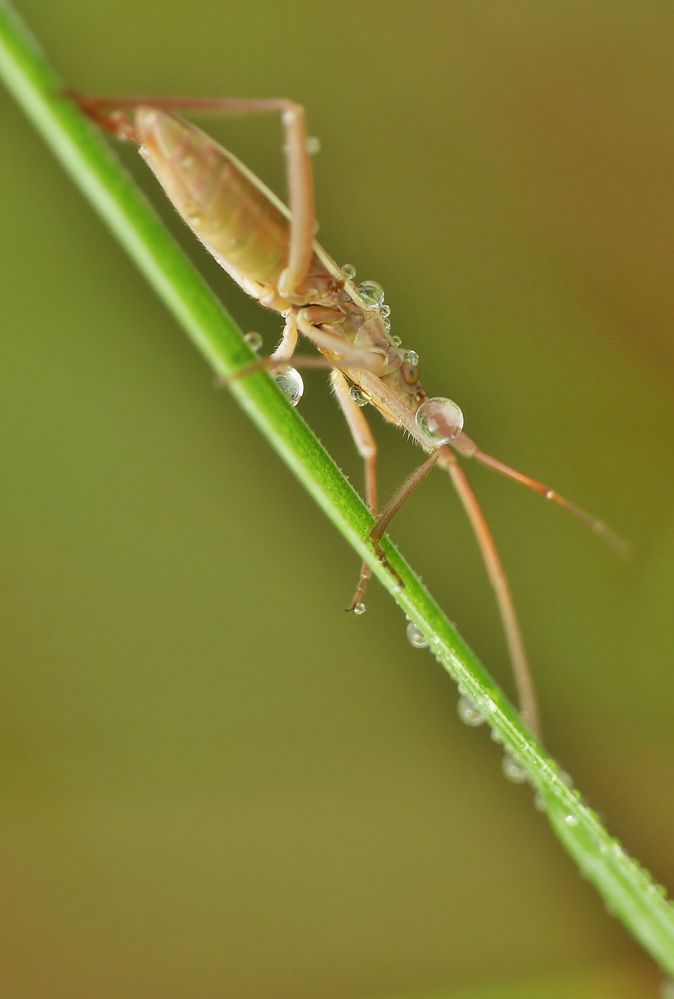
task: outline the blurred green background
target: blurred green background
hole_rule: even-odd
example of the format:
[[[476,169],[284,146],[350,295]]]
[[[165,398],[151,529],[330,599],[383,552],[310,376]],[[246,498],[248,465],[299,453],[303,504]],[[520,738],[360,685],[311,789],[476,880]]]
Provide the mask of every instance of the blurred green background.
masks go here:
[[[14,999],[184,997],[375,999],[382,997],[635,997],[656,995],[658,976],[561,851],[527,791],[504,782],[496,745],[457,720],[455,688],[428,654],[410,648],[398,609],[373,586],[365,618],[343,614],[357,575],[356,559],[212,377],[187,341],[3,92],[2,219],[2,615],[0,712],[0,995]],[[572,2],[261,3],[27,0],[19,6],[70,85],[94,93],[289,95],[304,103],[323,150],[315,161],[321,239],[331,254],[384,284],[396,331],[420,353],[426,389],[461,402],[470,434],[503,459],[547,480],[612,523],[636,544],[634,561],[623,566],[563,513],[481,468],[470,470],[509,568],[538,683],[548,744],[624,843],[670,888],[674,888],[673,461],[674,343],[672,339],[672,4]],[[495,607],[472,538],[445,475],[436,474],[401,516],[393,535],[492,672],[512,689]],[[250,302],[184,233],[130,148],[123,156],[244,329],[260,329],[271,348],[280,323]],[[212,130],[271,185],[284,191],[279,124],[271,119],[216,123]],[[302,412],[355,481],[361,468],[321,373],[307,374]],[[377,420],[383,495],[389,494],[419,457],[403,438]]]

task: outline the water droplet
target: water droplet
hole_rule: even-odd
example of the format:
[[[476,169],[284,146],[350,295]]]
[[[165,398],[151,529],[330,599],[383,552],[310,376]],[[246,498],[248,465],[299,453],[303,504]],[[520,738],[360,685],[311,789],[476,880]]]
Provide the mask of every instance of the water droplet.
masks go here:
[[[408,641],[414,648],[421,649],[427,648],[429,643],[425,637],[412,621],[409,621],[407,625],[406,632]]]
[[[426,399],[417,410],[415,418],[417,426],[430,445],[436,447],[449,443],[456,438],[463,428],[463,415],[461,409],[451,400],[440,397]]]
[[[377,281],[367,280],[360,284],[358,290],[361,297],[368,308],[379,308],[384,302],[384,291],[382,287]]]
[[[316,155],[320,152],[321,148],[321,144],[319,139],[315,136],[307,136],[306,147],[308,154],[312,156]]]
[[[293,407],[297,406],[304,392],[304,383],[298,371],[292,367],[289,366],[286,368],[273,374],[274,379],[281,390]]]
[[[344,264],[341,269],[343,274],[347,279],[352,280],[355,278],[357,272],[355,267],[351,264]]]
[[[578,825],[578,818],[570,813],[564,816],[564,821],[567,826],[573,827]]]
[[[256,353],[260,351],[263,345],[263,338],[258,332],[252,331],[244,334],[244,339],[248,346]]]
[[[350,388],[350,395],[351,399],[357,406],[362,407],[369,403],[369,397],[356,385],[352,385]]]
[[[477,707],[471,699],[465,696],[461,696],[457,703],[457,709],[460,720],[471,727],[476,727],[485,722],[485,716]]]
[[[383,319],[387,319],[390,316],[391,310],[390,306],[384,303],[379,308],[380,315]]]
[[[478,697],[477,704],[480,710],[486,715],[491,714],[495,710],[496,706],[495,702],[487,693]]]
[[[359,616],[363,615],[366,611],[366,606],[363,602],[359,602],[354,605],[353,610],[353,614]]]
[[[420,358],[418,353],[415,350],[411,349],[405,352],[405,360],[414,367],[418,366]]]
[[[502,767],[503,773],[507,780],[519,784],[525,783],[527,779],[526,771],[510,755],[506,754],[502,760]]]
[[[401,338],[397,336],[393,336],[391,339],[394,346],[398,347],[400,346],[402,342]],[[390,325],[386,328],[390,328]]]
[[[388,333],[391,329],[391,324],[390,320],[384,318],[383,323],[384,327]]]

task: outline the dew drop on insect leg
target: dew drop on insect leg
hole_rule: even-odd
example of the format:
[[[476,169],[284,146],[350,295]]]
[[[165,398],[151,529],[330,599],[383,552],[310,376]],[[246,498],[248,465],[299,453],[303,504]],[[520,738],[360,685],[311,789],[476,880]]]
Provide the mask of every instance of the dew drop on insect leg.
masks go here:
[[[342,266],[341,270],[346,279],[353,280],[355,277],[357,272],[355,266],[347,263]]]
[[[406,630],[407,638],[412,647],[418,649],[424,649],[428,647],[428,641],[422,633],[411,620],[409,621]]]
[[[457,709],[460,720],[469,726],[474,727],[481,725],[485,720],[485,715],[481,712],[470,698],[464,695],[460,697],[457,703]]]
[[[256,353],[259,353],[263,345],[263,338],[258,332],[252,331],[244,334],[244,339],[250,349]]]
[[[431,446],[438,447],[453,441],[463,429],[463,414],[459,406],[450,399],[439,397],[426,399],[416,412],[415,419],[418,428]]]
[[[356,385],[352,385],[350,388],[350,397],[354,404],[359,407],[363,407],[369,403],[369,399],[365,393]]]
[[[393,336],[391,339],[394,346],[398,347],[402,344],[402,339],[398,336]],[[385,326],[387,330],[390,330],[390,323],[387,321],[385,321]]]
[[[274,373],[273,377],[279,387],[290,403],[293,407],[297,406],[302,397],[304,390],[304,384],[302,378],[297,370],[289,366],[281,371]]]
[[[526,771],[516,761],[512,756],[505,754],[502,760],[502,768],[504,776],[513,783],[521,784],[526,782],[527,778]]]
[[[353,614],[358,616],[362,616],[366,611],[366,606],[363,602],[359,602],[354,605],[353,610]]]
[[[377,281],[367,280],[361,283],[358,289],[360,296],[363,300],[368,308],[374,308],[378,309],[384,302],[384,291],[382,287]]]
[[[420,358],[418,353],[415,350],[411,349],[406,351],[405,356],[405,360],[413,367],[417,367],[419,364]]]

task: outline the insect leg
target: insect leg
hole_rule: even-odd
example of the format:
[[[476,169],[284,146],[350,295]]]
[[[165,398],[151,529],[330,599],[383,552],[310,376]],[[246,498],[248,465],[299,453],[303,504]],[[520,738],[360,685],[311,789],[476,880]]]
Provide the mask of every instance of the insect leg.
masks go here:
[[[296,350],[298,339],[297,319],[295,312],[290,312],[287,316],[280,342],[278,346],[271,356],[270,360],[285,362],[289,362]]]
[[[69,94],[91,118],[121,138],[135,139],[120,124],[115,123],[115,113],[143,106],[162,110],[212,113],[220,115],[237,115],[280,112],[285,136],[285,150],[290,216],[290,242],[288,264],[280,279],[279,289],[282,294],[290,294],[301,285],[308,272],[313,254],[313,242],[317,227],[315,215],[313,184],[313,172],[309,150],[304,107],[286,98],[253,99],[237,98],[148,97],[144,95],[118,98],[112,97],[101,98]],[[116,119],[129,125],[130,121],[125,115]]]
[[[426,459],[403,483],[388,502],[379,516],[375,525],[370,534],[370,539],[380,561],[387,565],[398,580],[402,584],[395,570],[388,562],[381,546],[380,541],[394,517],[428,475],[438,459],[439,451],[434,451]],[[351,610],[362,600],[371,572],[366,574],[362,573],[350,607]]]
[[[350,395],[349,383],[341,371],[334,369],[330,376],[332,387],[350,430],[357,449],[364,462],[366,502],[371,512],[376,515],[378,511],[377,473],[376,469],[377,447],[373,433],[362,411],[353,401]],[[350,611],[361,601],[371,575],[371,569],[367,563],[363,563],[361,569],[355,596],[349,608]]]
[[[301,309],[298,315],[293,312],[288,314],[279,346],[270,356],[258,359],[233,374],[220,379],[221,385],[240,380],[259,370],[271,371],[283,368],[291,361],[296,368],[331,370],[340,370],[348,367],[379,371],[381,367],[377,355],[368,350],[354,347],[338,336],[319,329],[307,322],[305,314],[312,316],[319,321],[331,322],[341,315],[337,310],[319,307]],[[339,353],[341,357],[333,359],[319,355],[295,354],[298,336],[298,323],[304,335],[319,347],[324,347],[334,353]]]
[[[496,599],[504,630],[515,681],[522,718],[535,734],[540,735],[540,724],[538,706],[522,635],[509,583],[498,550],[484,513],[465,473],[454,454],[447,446],[441,449],[440,464],[448,471],[475,534]]]

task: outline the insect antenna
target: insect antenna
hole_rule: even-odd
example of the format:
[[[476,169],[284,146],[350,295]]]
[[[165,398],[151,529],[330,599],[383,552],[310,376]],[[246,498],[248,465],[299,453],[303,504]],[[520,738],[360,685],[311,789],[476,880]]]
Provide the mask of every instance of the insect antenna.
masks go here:
[[[500,474],[540,494],[547,500],[562,508],[584,524],[607,544],[615,553],[623,558],[628,558],[632,551],[630,544],[610,528],[607,524],[547,485],[519,471],[479,448],[466,434],[462,433],[454,443],[458,451],[466,457],[470,457]]]

